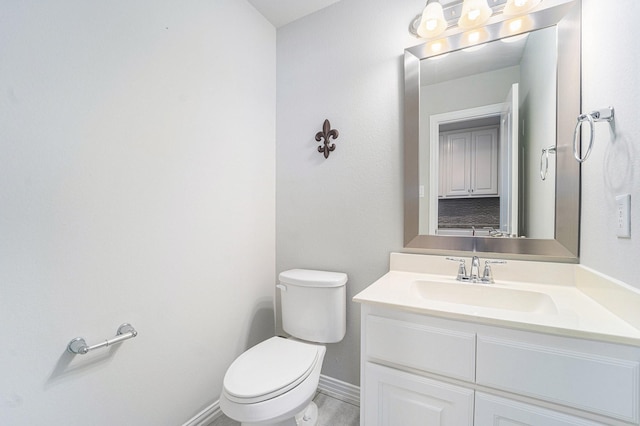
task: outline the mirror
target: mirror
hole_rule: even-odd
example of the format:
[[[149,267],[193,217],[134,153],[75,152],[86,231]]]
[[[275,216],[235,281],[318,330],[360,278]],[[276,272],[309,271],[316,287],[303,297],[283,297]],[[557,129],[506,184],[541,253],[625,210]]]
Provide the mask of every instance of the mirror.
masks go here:
[[[419,233],[431,235],[506,236],[513,237],[554,238],[555,198],[555,161],[542,161],[544,176],[540,172],[542,149],[555,146],[556,86],[547,83],[556,80],[557,58],[556,27],[552,26],[520,35],[483,44],[474,49],[466,49],[420,60],[420,113],[419,168],[420,174]]]
[[[496,22],[482,29],[484,43],[472,45],[467,42],[468,33],[453,34],[445,39],[406,49],[405,54],[405,248],[415,251],[442,252],[475,251],[506,257],[571,262],[577,262],[579,242],[579,166],[572,156],[573,127],[580,108],[580,1],[566,1],[527,16],[527,30],[504,37],[507,22]]]

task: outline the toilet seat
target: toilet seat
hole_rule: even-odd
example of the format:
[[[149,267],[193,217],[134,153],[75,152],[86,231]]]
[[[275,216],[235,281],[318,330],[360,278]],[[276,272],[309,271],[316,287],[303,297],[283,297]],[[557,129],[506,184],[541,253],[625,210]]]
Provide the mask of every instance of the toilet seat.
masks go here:
[[[243,404],[251,404],[277,397],[297,386],[309,376],[319,360],[321,346],[306,343],[275,336],[251,348],[236,359],[228,369],[223,382],[225,396],[232,401]]]

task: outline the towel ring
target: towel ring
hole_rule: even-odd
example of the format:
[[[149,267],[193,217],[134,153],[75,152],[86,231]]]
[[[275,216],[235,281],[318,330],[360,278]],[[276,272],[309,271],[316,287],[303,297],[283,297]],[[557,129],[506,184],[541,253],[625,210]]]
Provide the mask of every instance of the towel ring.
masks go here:
[[[594,120],[591,114],[582,114],[578,116],[576,125],[574,131],[574,139],[573,148],[574,156],[577,161],[581,163],[587,160],[592,150],[593,146],[595,130],[594,124]],[[578,152],[579,138],[579,134],[578,130],[584,121],[588,121],[590,126],[590,138],[588,147],[584,157],[581,158]]]
[[[556,153],[556,146],[551,146],[542,149],[540,161],[540,176],[543,181],[547,179],[546,178],[548,173],[549,163],[549,153]],[[544,168],[543,166],[544,163]]]
[[[604,121],[611,122],[614,118],[614,107],[608,107],[608,108],[597,110],[587,114],[582,114],[578,116],[576,125],[574,131],[573,150],[575,159],[581,163],[587,160],[592,150],[595,136],[595,129],[594,122]],[[578,152],[579,143],[580,143],[578,130],[585,121],[589,121],[590,131],[590,135],[589,144],[585,154],[581,158]]]

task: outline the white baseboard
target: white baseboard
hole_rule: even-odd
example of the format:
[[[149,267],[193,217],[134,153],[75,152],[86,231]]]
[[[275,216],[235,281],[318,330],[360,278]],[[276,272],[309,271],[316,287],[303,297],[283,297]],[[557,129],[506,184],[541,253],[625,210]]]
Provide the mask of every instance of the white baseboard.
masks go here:
[[[321,374],[319,382],[318,389],[319,392],[353,405],[360,406],[360,387]]]
[[[318,392],[322,393],[347,403],[358,406],[360,405],[360,387],[323,375],[321,375],[319,381],[318,388]],[[181,426],[207,426],[223,414],[219,406],[219,399],[208,406]]]
[[[219,399],[214,402],[206,407],[200,412],[193,417],[181,426],[207,426],[223,414],[219,406]]]

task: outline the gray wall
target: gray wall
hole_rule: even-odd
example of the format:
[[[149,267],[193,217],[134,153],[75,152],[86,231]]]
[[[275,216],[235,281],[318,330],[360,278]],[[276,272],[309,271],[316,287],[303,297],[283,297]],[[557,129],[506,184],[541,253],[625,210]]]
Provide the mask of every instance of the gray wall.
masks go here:
[[[128,2],[2,0],[0,4],[0,274],[0,418],[1,425],[121,425],[178,426],[218,399],[227,366],[247,347],[273,334],[273,281],[275,262],[275,30],[247,1],[179,2],[136,1]],[[122,322],[131,322],[140,333],[135,339],[79,357],[65,352],[69,340],[82,335],[91,345],[113,336]]]
[[[294,266],[345,271],[349,274],[349,297],[388,271],[388,253],[402,248],[402,97],[402,75],[401,58],[404,48],[417,43],[406,31],[409,20],[425,6],[423,1],[343,0],[329,8],[278,30],[277,163],[277,272]],[[583,168],[582,235],[582,263],[640,288],[633,266],[640,257],[640,201],[638,137],[640,133],[637,104],[640,99],[638,57],[635,47],[640,31],[633,21],[640,13],[640,4],[634,0],[618,0],[614,8],[607,2],[584,0],[583,97],[584,111],[614,104],[617,113],[615,138],[610,135],[606,124],[599,124],[595,151]],[[359,307],[350,303],[347,338],[340,344],[330,345],[323,373],[357,385],[359,364]],[[618,240],[612,229],[615,217],[615,194],[632,192],[632,239]],[[326,160],[315,151],[317,144],[313,138],[326,117],[340,132],[336,151]]]
[[[637,267],[640,251],[640,117],[638,110],[640,99],[640,57],[637,45],[640,33],[636,20],[640,13],[640,2],[633,0],[617,0],[613,8],[611,2],[600,2],[596,0],[585,0],[583,14],[583,71],[582,75],[583,113],[612,105],[616,109],[615,128],[605,123],[597,123],[595,147],[592,154],[582,167],[582,197],[581,262],[586,265],[634,286],[640,288]],[[616,212],[615,195],[631,193],[632,238],[628,239],[618,239],[615,232]]]
[[[408,22],[424,5],[422,1],[385,1],[343,0],[331,7],[277,30],[277,271],[298,267],[343,271],[349,275],[348,300],[387,271],[389,252],[402,249],[402,140],[401,127],[402,53],[410,38],[406,30]],[[323,374],[355,384],[359,384],[359,305],[348,302],[347,334],[342,343],[328,345]],[[325,117],[340,133],[335,149],[326,160],[317,150],[316,132],[320,131]]]

